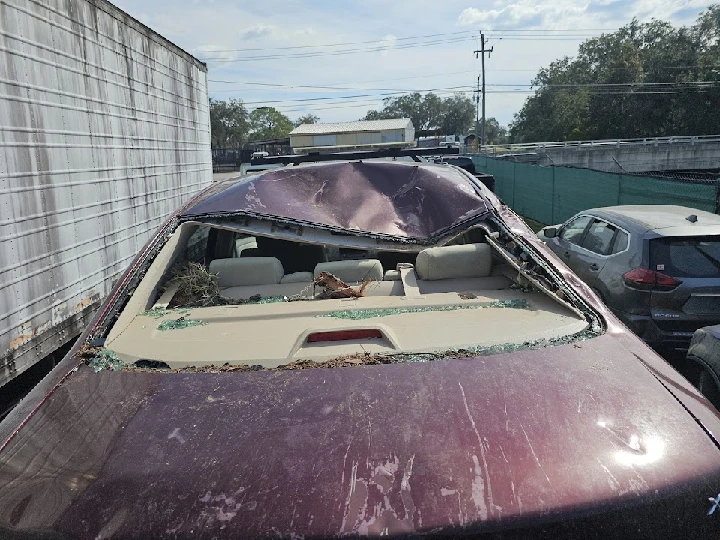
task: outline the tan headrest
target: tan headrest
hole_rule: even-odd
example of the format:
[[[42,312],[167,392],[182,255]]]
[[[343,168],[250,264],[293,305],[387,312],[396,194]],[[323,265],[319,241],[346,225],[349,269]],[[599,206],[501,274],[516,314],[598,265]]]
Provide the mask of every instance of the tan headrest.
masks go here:
[[[327,272],[332,274],[341,280],[347,283],[356,282],[362,282],[368,279],[376,281],[382,281],[383,277],[383,269],[379,260],[375,259],[367,259],[363,260],[352,260],[325,262],[317,264],[314,271],[315,278],[322,272]]]
[[[210,273],[218,275],[218,285],[223,288],[252,285],[262,285],[279,284],[284,274],[284,270],[280,261],[274,257],[241,257],[237,258],[218,259],[211,261],[209,269]]]
[[[470,244],[436,247],[423,250],[417,256],[415,268],[418,275],[422,280],[435,280],[461,278],[486,277],[490,275],[492,264],[491,248],[487,243]]]

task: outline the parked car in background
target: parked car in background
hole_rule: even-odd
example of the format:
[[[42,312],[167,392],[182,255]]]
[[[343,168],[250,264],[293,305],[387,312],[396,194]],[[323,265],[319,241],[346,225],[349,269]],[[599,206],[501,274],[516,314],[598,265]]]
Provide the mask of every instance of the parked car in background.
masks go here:
[[[720,325],[700,328],[693,335],[687,355],[687,371],[690,375],[690,379],[696,382],[695,386],[720,410]]]
[[[583,281],[595,291],[618,318],[650,345],[658,349],[686,351],[693,333],[701,327],[720,323],[720,216],[710,213],[680,206],[620,206],[591,209],[577,214],[561,225],[542,228],[538,235]]]
[[[73,350],[0,424],[0,538],[322,538],[356,536],[419,538],[599,539],[718,538],[720,512],[715,512],[720,490],[720,414],[701,394],[624,326],[542,242],[471,173],[446,164],[350,158],[347,152],[326,163],[298,164],[216,183],[177,211],[138,254]]]

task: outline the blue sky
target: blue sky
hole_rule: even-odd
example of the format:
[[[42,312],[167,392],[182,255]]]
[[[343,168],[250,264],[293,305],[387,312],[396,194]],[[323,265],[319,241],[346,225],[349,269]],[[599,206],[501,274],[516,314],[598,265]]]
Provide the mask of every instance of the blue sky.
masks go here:
[[[207,63],[210,95],[219,99],[242,98],[249,109],[272,104],[293,119],[310,111],[326,122],[357,120],[368,110],[381,107],[383,97],[407,91],[434,90],[443,97],[455,91],[470,91],[477,81],[480,65],[472,52],[479,47],[479,31],[485,32],[494,51],[486,61],[487,115],[507,124],[522,106],[528,86],[538,69],[561,57],[575,55],[578,45],[588,38],[620,27],[635,17],[644,22],[656,18],[678,25],[692,24],[709,2],[694,0],[499,0],[480,2],[465,0],[365,0],[332,2],[316,0],[265,0],[256,2],[223,0],[114,0],[116,5]]]

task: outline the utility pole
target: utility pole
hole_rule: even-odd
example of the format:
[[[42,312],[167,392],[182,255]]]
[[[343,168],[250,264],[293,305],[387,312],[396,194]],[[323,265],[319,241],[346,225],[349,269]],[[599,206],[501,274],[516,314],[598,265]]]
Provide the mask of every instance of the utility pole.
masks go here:
[[[493,46],[486,50],[485,45],[485,38],[483,32],[480,33],[481,43],[481,49],[474,51],[476,58],[480,55],[481,61],[482,85],[482,113],[481,136],[480,146],[485,146],[485,131],[486,125],[485,102],[485,97],[486,93],[485,88],[485,53],[489,55],[493,50]]]
[[[478,75],[477,80],[477,87],[475,91],[474,90],[475,95],[476,109],[476,119],[475,128],[476,140],[478,144],[479,144],[479,140],[477,140],[477,135],[480,130],[480,123],[479,119],[480,111],[480,93],[481,95],[480,86],[480,82],[482,76]],[[478,145],[478,151],[479,147]]]

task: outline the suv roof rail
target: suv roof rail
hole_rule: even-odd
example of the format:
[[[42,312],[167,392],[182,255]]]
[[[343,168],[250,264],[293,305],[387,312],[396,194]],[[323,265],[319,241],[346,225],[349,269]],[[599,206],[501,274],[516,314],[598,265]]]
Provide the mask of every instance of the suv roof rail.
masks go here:
[[[421,156],[450,155],[458,155],[460,149],[456,147],[452,148],[440,147],[433,147],[431,148],[418,148],[400,149],[394,148],[365,151],[341,152],[322,154],[318,153],[295,155],[288,155],[259,158],[253,160],[253,164],[269,164],[276,163],[296,165],[300,163],[313,162],[351,160],[381,158],[404,157],[411,157],[417,161],[416,157]]]

